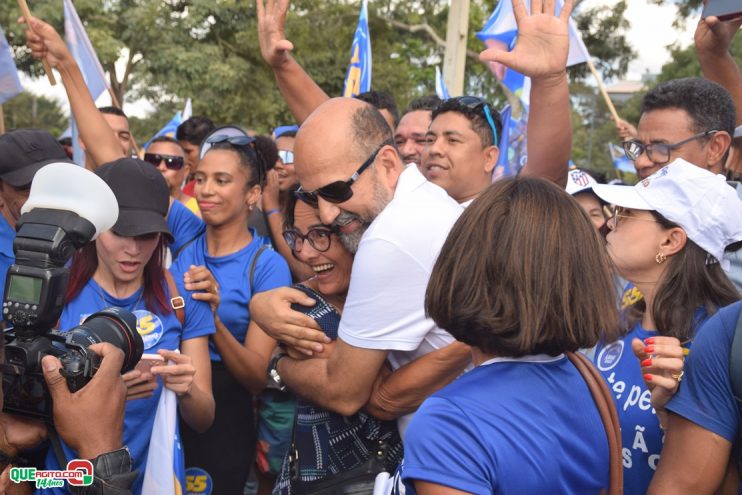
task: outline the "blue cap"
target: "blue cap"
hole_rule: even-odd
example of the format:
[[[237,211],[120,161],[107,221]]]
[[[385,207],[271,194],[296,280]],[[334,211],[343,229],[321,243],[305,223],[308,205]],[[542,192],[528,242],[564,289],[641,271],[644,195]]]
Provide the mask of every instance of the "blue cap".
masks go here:
[[[299,126],[295,125],[289,125],[285,126],[280,126],[275,128],[273,134],[273,140],[277,139],[287,133],[291,132],[295,133],[299,130]]]

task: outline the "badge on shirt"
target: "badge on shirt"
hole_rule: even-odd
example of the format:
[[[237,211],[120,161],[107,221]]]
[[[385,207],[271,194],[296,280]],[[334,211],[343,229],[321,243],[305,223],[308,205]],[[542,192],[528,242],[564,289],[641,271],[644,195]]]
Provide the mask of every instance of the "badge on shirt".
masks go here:
[[[597,366],[600,371],[607,371],[613,368],[620,361],[624,348],[624,342],[620,340],[607,346],[600,351],[597,361]]]

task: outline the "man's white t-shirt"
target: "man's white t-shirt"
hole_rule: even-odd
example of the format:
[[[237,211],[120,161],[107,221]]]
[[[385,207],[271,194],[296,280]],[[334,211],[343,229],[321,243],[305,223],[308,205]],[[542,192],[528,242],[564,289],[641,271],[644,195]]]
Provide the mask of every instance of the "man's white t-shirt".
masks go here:
[[[388,359],[394,369],[430,352],[450,344],[454,339],[449,333],[437,327],[433,321],[425,316],[424,306],[425,294],[432,269],[449,232],[464,209],[440,187],[426,180],[415,166],[408,166],[399,178],[393,199],[371,224],[362,239],[354,260],[349,290],[339,328],[339,337],[348,344],[361,348],[389,350]],[[399,428],[402,435],[411,415],[399,419]]]

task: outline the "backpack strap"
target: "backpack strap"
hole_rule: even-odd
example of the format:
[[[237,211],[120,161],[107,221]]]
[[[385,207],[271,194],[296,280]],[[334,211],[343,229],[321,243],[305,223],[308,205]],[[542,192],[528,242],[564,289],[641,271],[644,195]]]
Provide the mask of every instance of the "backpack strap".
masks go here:
[[[623,493],[623,472],[621,448],[621,431],[617,412],[613,398],[603,377],[588,359],[580,353],[566,352],[567,356],[583,377],[594,399],[605,428],[609,447],[609,487],[606,495],[618,495]],[[603,489],[600,494],[606,493]]]
[[[254,256],[251,262],[249,274],[249,281],[251,294],[253,293],[254,281],[254,273],[256,268],[257,262],[260,256],[265,250],[269,248],[269,246],[265,244],[262,244]]]
[[[185,305],[183,297],[179,293],[177,286],[172,275],[166,268],[163,272],[168,288],[170,296],[170,303],[182,327],[184,326],[185,320],[185,310],[184,312]]]

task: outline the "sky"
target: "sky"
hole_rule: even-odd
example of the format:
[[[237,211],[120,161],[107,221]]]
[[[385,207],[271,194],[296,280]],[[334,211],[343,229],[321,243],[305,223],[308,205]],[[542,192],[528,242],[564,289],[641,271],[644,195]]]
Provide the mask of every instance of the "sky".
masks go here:
[[[638,55],[629,67],[629,71],[623,79],[639,81],[645,72],[658,73],[664,63],[669,62],[669,51],[667,47],[678,41],[682,47],[692,44],[695,21],[689,21],[683,29],[676,30],[672,25],[677,8],[669,2],[662,5],[649,4],[647,0],[629,0],[626,15],[631,23],[631,28],[628,32],[628,38]],[[55,98],[67,108],[67,99],[61,84],[51,87],[45,78],[32,80],[21,73],[21,79],[23,86],[34,92]],[[124,109],[128,115],[144,117],[154,109],[148,102],[142,100],[134,102],[125,102]],[[615,5],[619,0],[586,0],[579,8],[587,8],[597,5]],[[110,105],[110,98],[104,94],[98,101],[99,105]],[[169,120],[171,115],[163,119],[163,124]]]

